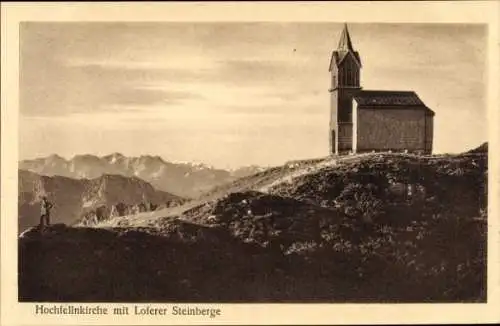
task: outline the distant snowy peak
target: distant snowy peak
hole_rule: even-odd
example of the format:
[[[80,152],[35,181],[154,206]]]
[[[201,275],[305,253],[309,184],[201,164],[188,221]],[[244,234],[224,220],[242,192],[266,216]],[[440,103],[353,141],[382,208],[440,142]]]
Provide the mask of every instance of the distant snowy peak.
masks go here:
[[[192,168],[194,170],[222,170],[210,165],[209,165],[205,163],[199,162],[179,161],[177,160],[170,163]]]
[[[56,154],[51,154],[51,155],[45,158],[45,160],[49,161],[66,162],[66,159]]]
[[[103,159],[112,164],[114,164],[125,159],[126,158],[123,154],[116,152],[111,154],[103,156],[102,155],[102,159]]]

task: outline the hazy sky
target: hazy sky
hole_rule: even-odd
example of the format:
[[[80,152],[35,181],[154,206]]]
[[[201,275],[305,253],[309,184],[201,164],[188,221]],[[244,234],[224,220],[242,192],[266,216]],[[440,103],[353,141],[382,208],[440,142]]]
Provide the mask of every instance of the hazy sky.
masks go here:
[[[68,158],[83,153],[102,155],[118,152],[128,155],[154,154],[171,161],[198,161],[221,167],[234,167],[253,164],[274,165],[293,159],[328,156],[329,96],[329,57],[338,40],[343,25],[329,23],[25,23],[21,25],[20,110],[20,159],[57,153]],[[434,152],[459,152],[479,145],[487,136],[485,85],[487,28],[481,25],[381,24],[349,24],[353,45],[360,53],[363,65],[361,80],[364,89],[414,90],[435,113]]]

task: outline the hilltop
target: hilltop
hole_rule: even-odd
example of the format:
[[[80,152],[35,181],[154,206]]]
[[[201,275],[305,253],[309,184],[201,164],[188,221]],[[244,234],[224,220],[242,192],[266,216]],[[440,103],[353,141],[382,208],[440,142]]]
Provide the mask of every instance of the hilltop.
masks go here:
[[[196,199],[175,207],[142,214],[112,218],[101,222],[96,228],[71,228],[56,226],[41,234],[36,228],[23,234],[20,243],[20,297],[22,301],[45,300],[112,301],[241,302],[482,302],[486,299],[486,260],[487,152],[455,155],[421,156],[406,154],[370,154],[292,162],[254,174],[216,188]]]

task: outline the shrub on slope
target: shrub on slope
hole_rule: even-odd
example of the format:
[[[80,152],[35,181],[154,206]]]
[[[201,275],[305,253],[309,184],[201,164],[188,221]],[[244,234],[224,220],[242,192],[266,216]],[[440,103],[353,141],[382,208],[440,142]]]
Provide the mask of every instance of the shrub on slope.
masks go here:
[[[423,158],[415,156],[380,155],[356,162],[325,168],[313,173],[301,176],[292,183],[283,183],[271,188],[271,193],[313,203],[325,207],[340,207],[349,215],[396,218],[400,209],[412,208],[416,213],[411,214],[412,219],[425,214],[432,214],[432,210],[439,210],[445,207],[459,211],[463,215],[479,214],[479,209],[486,207],[487,156],[465,156],[434,158]],[[385,210],[386,214],[380,214]]]

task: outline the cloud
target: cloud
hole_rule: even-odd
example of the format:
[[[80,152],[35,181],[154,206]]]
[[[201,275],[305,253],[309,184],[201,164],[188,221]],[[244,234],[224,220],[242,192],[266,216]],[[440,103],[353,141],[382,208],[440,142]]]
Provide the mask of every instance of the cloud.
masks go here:
[[[203,71],[214,68],[217,62],[201,57],[177,56],[170,56],[167,58],[160,58],[148,60],[144,60],[144,58],[137,59],[131,58],[126,59],[116,58],[85,58],[81,57],[69,58],[64,58],[60,59],[63,65],[69,67],[100,67],[101,69],[114,70],[146,71],[163,73],[174,72],[179,72],[188,70],[194,73],[197,71]]]
[[[181,103],[185,100],[196,99],[202,99],[201,95],[195,93],[179,91],[165,91],[141,88],[128,88],[124,87],[108,94],[107,99],[107,104],[105,101],[103,105],[109,104],[126,105],[146,105],[169,104],[177,104]]]
[[[189,27],[172,24],[165,28],[160,25],[137,24],[133,26],[111,24],[77,25],[26,24],[23,30],[21,58],[21,114],[28,116],[42,115],[46,116],[63,115],[79,112],[97,112],[114,106],[181,105],[195,100],[206,106],[212,106],[237,105],[241,100],[258,105],[278,105],[298,99],[297,88],[302,95],[321,87],[307,81],[315,78],[315,73],[309,70],[307,58],[292,54],[291,48],[270,52],[267,47],[258,46],[277,42],[277,35],[268,38],[255,37],[254,31],[267,28],[267,24],[246,24],[236,34],[230,25],[206,24]],[[228,46],[229,39],[245,46],[240,53],[237,46]],[[241,32],[249,42],[240,42]],[[183,30],[183,38],[172,37]],[[287,28],[281,27],[283,35]]]
[[[39,70],[35,66],[36,62],[29,62],[24,58],[21,64],[21,114],[34,116],[39,115],[61,115],[79,112],[89,112],[103,110],[110,105],[117,104],[150,105],[159,103],[172,104],[194,99],[200,99],[202,96],[194,91],[176,91],[175,89],[165,90],[141,88],[140,85],[168,80],[175,80],[187,82],[197,79],[196,75],[189,71],[181,69],[153,69],[142,67],[124,67],[116,65],[102,65],[93,63],[74,65],[65,65],[55,60],[45,60]]]
[[[222,65],[214,77],[216,81],[230,83],[243,86],[250,85],[264,85],[272,87],[273,90],[278,91],[282,87],[295,87],[303,85],[312,77],[310,66],[303,60],[298,59],[294,61],[278,60],[248,59],[230,59],[219,63]]]

